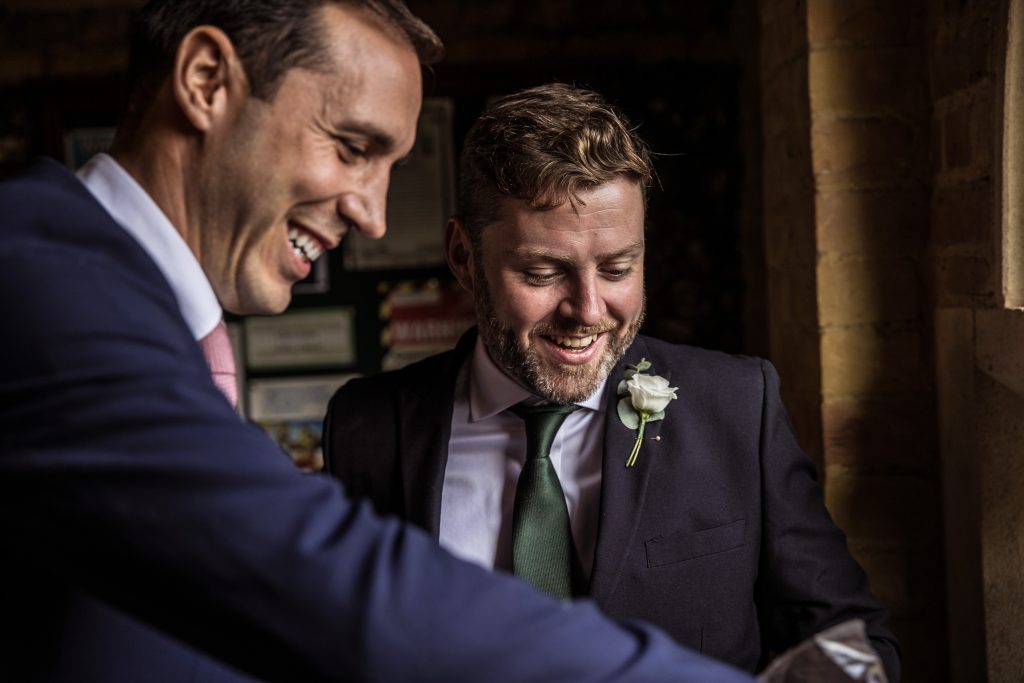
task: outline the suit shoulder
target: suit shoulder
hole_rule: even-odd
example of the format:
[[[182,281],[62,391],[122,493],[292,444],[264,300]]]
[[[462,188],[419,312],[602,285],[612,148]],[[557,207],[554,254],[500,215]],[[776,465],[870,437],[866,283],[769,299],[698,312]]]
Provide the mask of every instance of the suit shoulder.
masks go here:
[[[454,351],[448,351],[424,359],[397,370],[387,371],[364,377],[354,378],[338,389],[331,402],[349,401],[354,399],[363,402],[390,398],[403,389],[417,390],[422,387],[433,387],[439,381],[450,374],[455,363]]]
[[[98,277],[111,270],[150,282],[163,282],[163,277],[141,245],[118,224],[75,175],[53,160],[41,159],[18,176],[0,183],[0,224],[4,228],[5,239],[0,246],[0,253],[16,259],[28,252],[34,255],[32,268],[40,270],[46,265],[41,256],[48,254],[52,263],[61,263],[68,259],[82,267],[92,266]],[[52,279],[53,273],[44,273],[41,278]]]
[[[731,379],[739,381],[762,380],[765,371],[772,366],[769,361],[757,357],[735,354],[688,345],[674,344],[650,337],[637,337],[646,347],[650,354],[649,358],[654,365],[652,372],[659,374],[658,366],[665,371],[679,371],[691,376],[706,376],[717,381],[725,381]]]
[[[76,215],[83,210],[94,212],[100,208],[86,188],[70,171],[51,160],[42,159],[27,168],[20,174],[0,183],[0,205],[4,208],[5,216],[9,216],[11,209],[18,214],[50,216],[60,213]]]

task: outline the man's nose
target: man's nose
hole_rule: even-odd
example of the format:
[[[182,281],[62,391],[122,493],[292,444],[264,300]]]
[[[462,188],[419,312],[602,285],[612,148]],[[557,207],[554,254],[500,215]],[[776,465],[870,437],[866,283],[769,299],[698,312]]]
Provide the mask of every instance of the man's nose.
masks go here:
[[[338,202],[338,210],[342,219],[354,225],[359,232],[368,238],[377,239],[383,237],[387,230],[386,219],[387,197],[390,175],[390,168],[371,171],[363,177],[357,191],[343,193]]]
[[[604,320],[606,312],[604,301],[600,293],[597,279],[593,275],[587,274],[576,278],[572,283],[568,293],[561,303],[559,312],[565,317],[584,325],[596,325]]]

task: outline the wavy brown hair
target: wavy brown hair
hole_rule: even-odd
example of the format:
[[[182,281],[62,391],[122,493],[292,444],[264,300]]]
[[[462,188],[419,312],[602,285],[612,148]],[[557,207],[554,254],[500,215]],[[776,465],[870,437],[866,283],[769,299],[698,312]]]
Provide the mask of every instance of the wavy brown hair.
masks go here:
[[[460,178],[458,196],[458,213],[468,229],[474,244],[478,245],[481,228],[497,221],[500,198],[511,197],[522,200],[538,210],[548,210],[569,201],[573,206],[584,205],[579,195],[622,176],[636,180],[643,189],[645,200],[654,176],[650,150],[624,115],[594,91],[565,84],[553,83],[523,90],[496,100],[480,116],[467,135],[460,160]]]

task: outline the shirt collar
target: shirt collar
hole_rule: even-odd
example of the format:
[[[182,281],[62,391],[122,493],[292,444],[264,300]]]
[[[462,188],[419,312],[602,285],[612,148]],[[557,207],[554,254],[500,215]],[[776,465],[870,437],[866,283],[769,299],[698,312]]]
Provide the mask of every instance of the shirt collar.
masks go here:
[[[77,172],[78,178],[116,222],[137,241],[155,263],[172,289],[183,317],[196,340],[205,337],[221,320],[223,313],[215,294],[197,259],[180,234],[149,195],[122,166],[107,154],[97,154]]]
[[[475,422],[489,418],[525,400],[542,400],[507,374],[493,362],[482,340],[478,335],[470,362],[470,422]],[[602,398],[604,389],[608,380],[607,376],[592,395],[585,400],[576,404],[582,407],[597,412],[603,412],[604,408]]]

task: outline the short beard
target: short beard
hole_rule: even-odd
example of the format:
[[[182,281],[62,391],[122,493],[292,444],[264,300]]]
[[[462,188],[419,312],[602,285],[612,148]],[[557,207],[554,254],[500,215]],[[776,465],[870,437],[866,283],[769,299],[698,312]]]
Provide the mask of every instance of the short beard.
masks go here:
[[[644,319],[645,297],[637,320],[632,323],[621,338],[615,334],[621,327],[609,321],[595,326],[561,325],[539,325],[530,332],[531,340],[544,335],[582,335],[608,333],[606,348],[596,366],[564,366],[554,369],[544,367],[536,347],[523,348],[513,331],[502,323],[496,316],[491,296],[478,254],[475,260],[474,302],[480,335],[489,353],[498,366],[537,395],[551,402],[561,404],[579,403],[593,395],[633,342]]]

